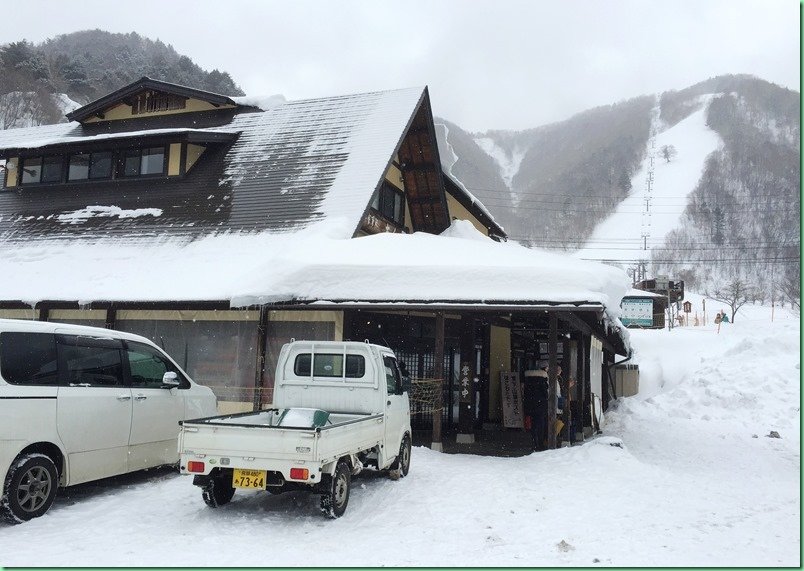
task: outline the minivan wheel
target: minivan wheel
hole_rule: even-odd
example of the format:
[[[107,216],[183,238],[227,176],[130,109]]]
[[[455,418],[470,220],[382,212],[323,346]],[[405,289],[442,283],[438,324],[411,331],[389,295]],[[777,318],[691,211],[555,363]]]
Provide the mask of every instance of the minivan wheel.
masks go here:
[[[12,523],[20,523],[40,516],[47,512],[54,500],[58,486],[58,474],[54,462],[46,455],[39,453],[30,453],[18,457],[13,463],[6,476],[3,495],[0,501],[0,508],[5,519]]]

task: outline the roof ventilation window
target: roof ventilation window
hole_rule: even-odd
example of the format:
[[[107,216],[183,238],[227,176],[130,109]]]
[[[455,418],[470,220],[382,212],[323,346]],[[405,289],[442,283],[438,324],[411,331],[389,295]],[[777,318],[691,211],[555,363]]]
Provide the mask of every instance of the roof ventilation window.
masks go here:
[[[146,113],[151,113],[182,109],[186,109],[186,104],[187,98],[174,94],[164,93],[151,90],[146,90],[131,98],[132,115],[136,115]]]

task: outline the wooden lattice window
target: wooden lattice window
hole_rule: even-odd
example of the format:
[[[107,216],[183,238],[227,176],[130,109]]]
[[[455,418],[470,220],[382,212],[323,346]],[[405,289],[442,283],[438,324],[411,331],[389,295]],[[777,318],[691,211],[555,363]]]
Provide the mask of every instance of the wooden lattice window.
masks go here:
[[[149,90],[147,90],[131,98],[132,108],[132,115],[180,109],[186,108],[186,98],[177,95]]]

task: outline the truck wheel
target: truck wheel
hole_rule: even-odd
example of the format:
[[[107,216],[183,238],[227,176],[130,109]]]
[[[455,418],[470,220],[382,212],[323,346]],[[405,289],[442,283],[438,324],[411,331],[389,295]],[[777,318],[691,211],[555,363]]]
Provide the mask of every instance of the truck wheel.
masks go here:
[[[230,502],[235,492],[235,488],[231,486],[231,482],[226,477],[217,476],[209,479],[208,483],[202,488],[202,497],[207,506],[214,508],[224,505]]]
[[[397,472],[399,477],[403,477],[407,475],[410,467],[411,453],[411,442],[409,434],[405,434],[400,445],[400,449],[398,455],[389,469]]]
[[[347,461],[341,459],[336,466],[335,472],[331,478],[329,489],[321,497],[321,511],[331,518],[337,518],[342,516],[347,507],[350,493],[351,475],[351,470]]]
[[[0,510],[7,521],[11,523],[20,523],[43,515],[50,507],[54,501],[58,484],[58,474],[54,462],[47,456],[40,453],[33,453],[23,455],[17,458],[10,468],[6,477],[3,495],[0,499]]]

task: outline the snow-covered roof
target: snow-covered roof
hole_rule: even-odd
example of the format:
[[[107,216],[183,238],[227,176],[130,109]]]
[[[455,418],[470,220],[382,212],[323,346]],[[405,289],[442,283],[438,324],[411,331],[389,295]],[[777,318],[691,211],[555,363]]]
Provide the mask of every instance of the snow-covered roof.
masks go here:
[[[623,297],[640,297],[644,298],[649,297],[654,298],[665,298],[666,296],[652,292],[647,291],[633,288],[630,288]]]
[[[0,300],[19,300],[32,305],[43,300],[77,301],[82,304],[103,301],[228,301],[233,308],[265,303],[329,301],[359,301],[483,303],[503,302],[518,305],[549,303],[595,306],[606,311],[612,321],[619,316],[619,302],[630,286],[626,274],[617,268],[544,251],[528,249],[513,243],[497,243],[478,232],[468,221],[455,221],[445,233],[384,234],[343,240],[343,229],[328,221],[298,235],[269,233],[221,235],[183,242],[175,238],[129,245],[109,240],[91,244],[55,240],[11,249],[0,256],[0,275],[14,278],[0,280]]]
[[[288,102],[275,101],[266,111],[232,113],[221,122],[194,128],[141,128],[134,132],[110,133],[95,125],[73,123],[0,131],[0,149],[39,148],[45,145],[94,142],[137,135],[207,134],[211,137],[239,133],[235,142],[206,149],[204,160],[181,178],[96,181],[80,186],[80,192],[65,192],[63,185],[16,188],[14,192],[0,192],[0,247],[53,237],[94,240],[115,234],[124,242],[141,233],[154,237],[190,235],[197,237],[224,232],[290,232],[327,220],[345,220],[343,237],[350,237],[358,226],[373,193],[383,179],[387,166],[426,94],[425,87],[412,88]],[[90,218],[82,227],[64,228],[62,215],[93,208],[131,210],[160,209],[162,216]]]
[[[220,134],[234,136],[239,135],[238,131],[223,129],[168,128],[118,132],[114,133],[100,133],[92,135],[86,135],[82,129],[70,124],[58,124],[65,129],[46,130],[40,134],[36,132],[37,128],[0,131],[0,148],[10,148],[32,150],[58,145],[89,143],[136,138],[163,136],[182,136],[195,135],[201,137]],[[15,134],[14,131],[29,131],[25,133],[20,133],[20,137],[7,136],[3,138],[3,134]]]

